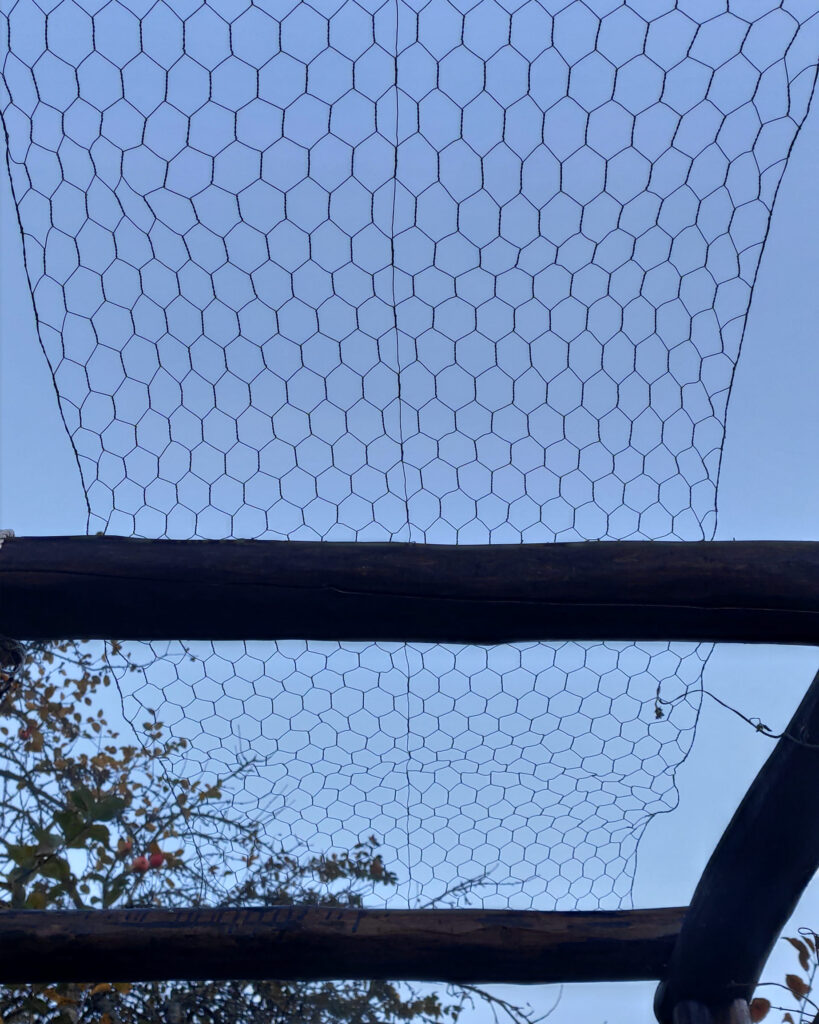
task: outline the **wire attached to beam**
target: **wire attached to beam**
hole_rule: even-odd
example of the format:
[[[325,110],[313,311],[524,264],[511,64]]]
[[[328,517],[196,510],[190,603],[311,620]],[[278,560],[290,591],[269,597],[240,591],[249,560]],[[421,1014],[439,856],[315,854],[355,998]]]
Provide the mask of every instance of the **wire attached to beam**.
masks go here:
[[[21,643],[15,639],[0,635],[0,701],[4,698],[14,680],[16,673],[22,666],[25,660],[25,649]],[[0,550],[8,538],[16,537],[13,529],[0,529]],[[10,669],[9,673],[2,673],[2,666]]]

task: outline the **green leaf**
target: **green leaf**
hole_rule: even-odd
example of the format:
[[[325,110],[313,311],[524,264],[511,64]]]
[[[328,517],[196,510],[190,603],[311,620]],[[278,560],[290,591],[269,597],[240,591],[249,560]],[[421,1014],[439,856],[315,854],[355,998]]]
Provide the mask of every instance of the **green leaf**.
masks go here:
[[[37,851],[37,847],[33,845],[9,845],[7,848],[9,857],[17,864],[21,866],[26,866],[31,864]]]
[[[66,810],[55,813],[54,817],[56,822],[62,830],[66,840],[69,843],[73,842],[76,838],[83,830],[85,826],[85,820],[77,812],[70,810]]]
[[[103,898],[103,907],[106,908],[116,902],[128,886],[130,880],[128,875],[121,875],[112,882],[106,889]]]
[[[35,826],[32,830],[39,843],[41,848],[48,850],[54,850],[58,848],[62,845],[63,841],[62,837],[45,829]]]
[[[93,811],[93,819],[97,821],[108,821],[113,819],[127,807],[127,801],[120,797],[110,795],[95,804]]]
[[[69,798],[74,805],[87,814],[91,815],[95,805],[94,797],[86,787],[80,787],[69,795]]]
[[[39,865],[38,870],[43,877],[50,878],[65,883],[70,879],[71,875],[70,867],[66,859],[58,857],[51,857],[43,863]]]
[[[110,835],[109,830],[103,825],[97,824],[93,824],[88,826],[86,831],[89,838],[102,843],[106,846],[110,846]]]
[[[88,823],[79,815],[71,811],[55,813],[55,818],[63,829],[65,836],[65,845],[74,849],[80,849],[84,848],[89,839],[94,826]]]

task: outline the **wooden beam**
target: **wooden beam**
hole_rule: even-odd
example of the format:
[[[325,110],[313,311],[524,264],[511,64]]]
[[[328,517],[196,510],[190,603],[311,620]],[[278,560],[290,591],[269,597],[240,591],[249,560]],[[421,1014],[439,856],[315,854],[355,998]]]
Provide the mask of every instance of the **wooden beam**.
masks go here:
[[[819,678],[817,674],[786,729],[744,797],[714,851],[699,882],[681,930],[668,971],[657,991],[654,1010],[662,1024],[672,1024],[675,1006],[688,1000],[705,1005],[717,1020],[735,1000],[749,1001],[775,942],[796,907],[802,893],[819,866]]]
[[[7,539],[0,551],[0,633],[18,639],[302,639],[441,642],[487,644],[539,640],[667,640],[819,644],[819,542],[605,542],[471,546],[261,541],[180,541],[109,537],[36,537]]]
[[[655,979],[664,973],[685,908],[606,912],[555,912],[484,910],[357,910],[311,906],[231,909],[123,909],[103,911],[0,911],[0,982],[225,979],[317,980],[374,979],[464,982],[506,982],[529,983]]]

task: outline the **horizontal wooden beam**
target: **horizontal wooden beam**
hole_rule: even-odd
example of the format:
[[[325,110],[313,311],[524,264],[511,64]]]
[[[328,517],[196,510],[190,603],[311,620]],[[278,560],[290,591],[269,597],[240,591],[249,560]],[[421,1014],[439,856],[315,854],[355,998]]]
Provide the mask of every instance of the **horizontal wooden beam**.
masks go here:
[[[484,644],[540,640],[667,640],[819,644],[819,542],[596,542],[557,544],[485,545],[255,541],[180,541],[109,537],[35,537],[7,539],[0,551],[0,633],[18,639],[291,639],[442,642]]]
[[[819,678],[817,674],[786,729],[744,797],[714,851],[697,886],[667,973],[657,991],[655,1010],[659,1022],[673,1024],[675,1006],[688,1000],[706,1006],[718,1020],[735,1000],[749,1001],[773,947],[819,865]]]
[[[224,979],[317,980],[377,979],[458,982],[499,982],[530,983],[658,979],[666,968],[685,908],[606,912],[550,912],[490,910],[364,910],[287,906],[233,909],[125,909],[102,911],[36,911],[0,910],[0,982],[181,980]]]

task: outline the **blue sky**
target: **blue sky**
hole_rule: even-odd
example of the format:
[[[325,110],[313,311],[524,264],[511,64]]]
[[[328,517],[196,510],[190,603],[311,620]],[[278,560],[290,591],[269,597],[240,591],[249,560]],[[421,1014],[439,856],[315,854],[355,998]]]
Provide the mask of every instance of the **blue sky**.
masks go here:
[[[819,419],[815,398],[819,353],[812,330],[819,312],[815,281],[819,204],[810,180],[819,155],[819,124],[814,110],[800,136],[786,172],[755,291],[729,411],[720,487],[717,537],[819,539],[816,437]],[[86,515],[82,486],[67,435],[59,419],[50,374],[37,341],[21,263],[21,253],[7,181],[3,182],[0,284],[0,526],[11,526],[20,534],[85,533]],[[685,904],[712,847],[770,745],[706,698],[693,750],[677,775],[680,797],[678,809],[654,819],[642,841],[634,890],[635,906]],[[726,646],[717,650],[706,669],[705,685],[721,697],[774,726],[784,724],[816,668],[813,649]],[[567,990],[555,1020],[569,1020],[582,1011],[584,1018],[617,1021],[648,1013],[653,985],[577,986]],[[811,898],[808,894],[797,923],[810,923]],[[530,996],[550,1006],[553,993],[531,991]]]

